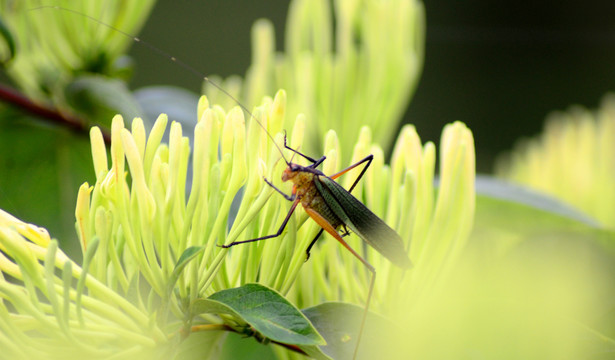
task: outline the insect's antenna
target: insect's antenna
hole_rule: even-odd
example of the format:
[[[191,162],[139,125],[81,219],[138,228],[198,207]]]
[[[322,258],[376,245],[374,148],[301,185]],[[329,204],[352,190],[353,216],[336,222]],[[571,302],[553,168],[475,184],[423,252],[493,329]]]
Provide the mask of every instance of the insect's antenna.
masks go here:
[[[292,163],[293,160],[295,155],[297,154],[293,152],[292,157],[291,155],[290,162],[286,164],[288,164]]]
[[[265,132],[272,141],[286,163],[289,164],[281,149],[273,137],[264,126],[240,101],[221,86],[215,82],[209,79],[206,75],[180,59],[145,41],[124,31],[87,14],[71,9],[58,6],[45,5],[29,9],[28,11],[33,11],[45,9],[51,9],[64,11],[88,18],[90,20],[104,27],[106,27],[119,33],[146,47],[151,51],[162,57],[166,58],[175,63],[194,75],[199,77],[213,86],[231,99],[257,123]]]

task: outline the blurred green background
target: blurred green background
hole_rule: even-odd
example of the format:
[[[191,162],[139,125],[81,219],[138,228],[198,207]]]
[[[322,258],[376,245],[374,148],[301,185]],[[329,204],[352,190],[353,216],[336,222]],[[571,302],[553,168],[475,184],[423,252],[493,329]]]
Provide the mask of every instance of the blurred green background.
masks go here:
[[[418,88],[406,112],[404,123],[414,123],[423,141],[432,140],[438,144],[442,126],[457,119],[465,122],[475,135],[478,172],[491,172],[494,161],[499,154],[510,149],[519,138],[536,135],[541,131],[545,117],[551,110],[563,110],[573,103],[595,108],[603,95],[613,88],[615,76],[612,66],[615,62],[615,2],[591,0],[582,4],[521,1],[494,2],[486,1],[467,1],[462,4],[453,1],[436,0],[425,2],[427,22],[425,64]],[[151,44],[179,58],[205,74],[243,75],[250,62],[251,50],[251,27],[256,19],[264,17],[274,22],[278,50],[282,48],[288,1],[278,0],[262,1],[229,0],[225,1],[159,1],[139,36]],[[66,182],[56,172],[32,172],[31,180],[36,183],[43,177],[63,184],[63,193],[59,200],[47,201],[42,194],[58,192],[50,189],[23,184],[21,193],[0,191],[0,207],[26,220],[46,227],[59,236],[73,233],[72,215],[64,213],[65,225],[52,221],[56,214],[45,210],[47,206],[72,203],[82,177]],[[196,92],[200,91],[202,80],[144,46],[133,44],[131,53],[135,58],[135,72],[131,85],[135,89],[147,85],[167,84],[186,88]],[[24,211],[18,203],[17,198],[30,197],[40,199],[39,216]],[[83,136],[81,156],[88,157],[87,138]],[[0,151],[8,155],[11,149],[0,146]],[[18,163],[7,156],[8,165]],[[30,141],[24,138],[24,148]],[[19,163],[30,163],[26,158]]]
[[[577,103],[594,109],[604,94],[612,89],[615,79],[611,66],[615,63],[615,3],[592,0],[581,4],[519,1],[509,2],[470,1],[462,3],[438,0],[425,2],[427,20],[426,55],[423,74],[403,122],[415,124],[422,139],[438,142],[443,126],[455,120],[464,121],[475,135],[478,172],[490,172],[495,158],[521,138],[538,134],[548,113]],[[471,249],[475,257],[466,258],[468,274],[461,271],[441,303],[430,303],[422,321],[405,321],[413,335],[409,345],[420,351],[440,350],[450,355],[477,334],[480,341],[493,346],[493,353],[514,342],[516,334],[526,334],[518,349],[545,350],[535,358],[553,358],[550,349],[569,356],[575,350],[605,359],[612,354],[613,322],[613,234],[585,223],[583,228],[565,216],[552,218],[548,210],[516,209],[479,197]],[[62,130],[41,136],[32,131],[48,125],[23,121],[0,130],[8,138],[19,140],[18,145],[0,144],[0,181],[0,207],[27,221],[46,227],[66,244],[74,244],[74,221],[72,211],[77,188],[81,182],[94,180],[92,169],[74,168],[73,164],[89,164],[89,149],[87,136],[76,138]],[[282,46],[288,1],[161,1],[139,36],[154,46],[181,59],[205,74],[243,74],[250,63],[250,29],[257,18],[266,17],[275,24],[278,49]],[[145,47],[134,44],[132,50],[136,64],[132,88],[167,83],[199,92],[202,80]],[[567,349],[570,338],[596,340],[585,331],[604,331],[605,337],[597,337],[596,349]],[[440,324],[450,320],[454,325],[447,338],[439,336]],[[559,322],[569,318],[575,327],[571,333]],[[547,334],[552,334],[553,347],[542,346]],[[492,330],[497,327],[512,330],[504,336]],[[497,302],[507,298],[520,299],[515,303]],[[494,299],[495,311],[484,313]],[[540,326],[528,327],[528,318]],[[577,319],[588,320],[588,325],[576,323]],[[493,313],[506,315],[503,319],[492,317]],[[476,298],[490,301],[476,304]],[[516,193],[515,202],[524,200]]]
[[[404,123],[413,123],[424,141],[431,140],[438,142],[442,126],[457,119],[465,122],[475,134],[478,172],[491,172],[495,156],[509,149],[520,137],[531,136],[540,132],[546,115],[553,110],[562,110],[575,103],[594,109],[604,94],[615,87],[615,2],[596,0],[580,2],[519,1],[467,1],[433,0],[425,2],[427,22],[425,64],[418,88],[406,113]],[[281,49],[288,1],[277,0],[263,1],[228,0],[224,1],[162,1],[158,3],[140,36],[147,41],[182,59],[204,73],[224,75],[243,74],[250,62],[250,28],[257,18],[266,17],[275,24],[277,47]],[[133,83],[135,87],[151,84],[171,84],[199,91],[201,82],[179,67],[174,66],[142,46],[134,46],[131,52],[138,63]]]

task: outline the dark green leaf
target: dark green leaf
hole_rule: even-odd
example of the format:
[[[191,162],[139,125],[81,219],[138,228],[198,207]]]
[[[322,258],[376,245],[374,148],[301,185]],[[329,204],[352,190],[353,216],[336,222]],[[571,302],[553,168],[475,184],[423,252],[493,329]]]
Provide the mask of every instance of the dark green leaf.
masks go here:
[[[234,316],[238,319],[235,320],[241,320],[241,316],[235,312],[232,308],[222,303],[208,299],[202,299],[202,298],[194,301],[191,306],[191,314],[194,316],[205,313],[212,314],[229,314]],[[237,322],[245,326],[248,323],[245,321],[239,321]]]
[[[287,344],[302,345],[320,345],[326,343],[303,314],[282,296],[273,290],[259,284],[247,284],[240,287],[221,291],[212,295],[207,299],[200,299],[193,303],[192,311],[194,315],[201,313],[228,314],[233,316],[237,322],[248,324],[265,337],[271,340]]]
[[[143,112],[140,106],[126,86],[122,81],[97,75],[82,75],[70,83],[65,89],[65,94],[68,104],[76,111],[81,114],[87,119],[93,120],[94,122],[105,125],[109,125],[114,115],[121,114],[128,121],[135,117],[144,117]]]
[[[228,332],[216,331],[201,331],[192,334],[185,340],[180,345],[175,359],[180,360],[191,360],[214,359],[219,359],[221,356],[222,347],[228,335]]]
[[[13,36],[10,30],[6,25],[1,16],[0,19],[0,37],[4,40],[6,52],[2,54],[2,59],[0,59],[0,64],[5,65],[12,60],[15,56],[16,50],[15,41]]]
[[[27,222],[33,223],[48,229],[52,237],[59,239],[60,247],[79,263],[81,255],[75,230],[75,207],[77,191],[80,185],[86,181],[92,182],[94,178],[89,141],[87,136],[73,133],[54,125],[49,125],[36,118],[24,116],[11,110],[0,111],[0,174],[10,174],[10,176],[0,176],[0,208]]]
[[[195,257],[205,249],[201,246],[193,246],[186,249],[179,258],[171,275],[168,282],[169,290],[171,290],[174,286],[181,273],[187,264]]]
[[[250,360],[254,359],[263,360],[274,360],[278,359],[274,354],[271,346],[265,346],[255,341],[246,341],[246,336],[236,333],[224,333],[228,334],[225,341],[220,354],[216,359],[223,360]]]
[[[352,304],[332,302],[328,302],[302,310],[303,312],[325,339],[328,344],[320,347],[325,354],[336,360],[345,359],[352,359],[363,314],[365,308]],[[401,347],[395,342],[400,340],[395,335],[401,333],[395,324],[388,320],[370,312],[367,318],[358,353],[356,359],[406,359],[405,354],[395,353]]]
[[[321,346],[313,345],[308,346],[306,345],[299,345],[298,347],[303,351],[311,358],[318,360],[332,360],[332,357],[329,356],[323,351]]]

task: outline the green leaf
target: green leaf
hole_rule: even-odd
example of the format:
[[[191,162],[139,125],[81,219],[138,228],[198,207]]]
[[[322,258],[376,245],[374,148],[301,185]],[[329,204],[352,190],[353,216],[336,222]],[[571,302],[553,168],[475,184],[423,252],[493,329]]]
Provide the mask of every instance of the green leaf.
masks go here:
[[[529,240],[542,240],[546,238],[600,244],[615,243],[615,233],[601,228],[599,224],[588,216],[568,205],[562,203],[550,197],[522,187],[496,180],[483,177],[477,184],[478,188],[475,224],[471,238],[470,246],[474,249],[487,254],[503,253]]]
[[[336,360],[345,359],[352,359],[355,349],[356,341],[364,311],[363,307],[347,303],[327,302],[303,310],[303,312],[328,343],[320,348],[325,354]],[[395,352],[399,350],[399,346],[395,344],[400,340],[394,335],[402,333],[394,323],[373,313],[368,313],[365,326],[357,356],[357,359],[391,359],[406,358]]]
[[[194,315],[201,313],[228,314],[233,316],[235,321],[239,323],[249,324],[254,330],[271,340],[285,344],[304,345],[320,345],[326,343],[305,316],[295,307],[277,292],[259,284],[247,284],[240,287],[217,292],[206,299],[200,299],[193,303],[192,309]]]
[[[86,181],[92,182],[94,178],[89,140],[86,135],[76,134],[60,127],[46,123],[34,117],[27,117],[10,109],[0,110],[0,174],[10,174],[10,176],[0,176],[0,208],[27,222],[47,228],[51,237],[59,239],[60,246],[73,260],[80,262],[81,252],[75,230],[75,205],[78,186]]]
[[[118,80],[98,75],[93,75],[89,74],[78,77],[65,87],[64,91],[67,102],[73,109],[88,119],[94,119],[95,123],[106,125],[110,124],[112,117],[117,114],[121,114],[127,120],[131,120],[135,117],[143,117],[143,111],[123,81]]]
[[[531,188],[516,184],[492,177],[486,176],[477,176],[476,181],[476,190],[479,198],[483,196],[488,198],[501,200],[522,205],[539,210],[586,224],[592,227],[600,227],[599,222],[588,215],[570,205],[568,205],[555,198]]]
[[[75,304],[77,311],[77,315],[81,323],[84,324],[84,320],[82,316],[82,308],[81,303],[82,295],[84,291],[87,278],[89,270],[89,267],[94,256],[95,255],[100,242],[100,238],[95,235],[88,245],[83,261],[82,272],[77,284],[77,295],[76,299]]]
[[[564,348],[568,358],[588,358],[595,354],[612,352],[615,336],[612,299],[615,295],[615,233],[602,227],[581,212],[550,197],[512,185],[487,178],[487,183],[478,181],[475,223],[461,266],[456,268],[454,277],[444,287],[446,292],[440,297],[442,304],[429,304],[438,310],[430,314],[429,310],[421,312],[430,320],[423,326],[417,325],[423,332],[412,338],[414,350],[419,353],[430,352],[442,342],[449,343],[449,347],[440,349],[439,358],[447,358],[468,348],[480,349],[485,358],[496,358],[504,347],[516,346],[516,358],[560,358]],[[468,321],[451,321],[447,333],[433,340],[429,335],[437,330],[428,328],[431,323],[438,324],[452,319],[461,312]],[[501,330],[497,334],[492,331],[497,328]]]
[[[178,260],[169,279],[168,285],[169,289],[169,293],[170,293],[184,268],[190,261],[205,249],[203,246],[193,246],[186,249],[182,254]]]
[[[5,45],[4,47],[6,51],[2,53],[2,59],[1,57],[0,62],[3,66],[7,64],[15,57],[16,51],[16,47],[14,38],[10,30],[6,25],[1,16],[0,19],[0,36],[4,41]]]
[[[222,347],[229,333],[218,331],[202,331],[191,334],[190,336],[180,343],[175,359],[182,360],[186,360],[219,359],[221,355]]]
[[[278,360],[274,353],[272,347],[263,345],[255,341],[246,341],[245,335],[234,333],[223,332],[227,334],[220,355],[214,359],[223,360],[249,360],[253,359],[264,360]]]

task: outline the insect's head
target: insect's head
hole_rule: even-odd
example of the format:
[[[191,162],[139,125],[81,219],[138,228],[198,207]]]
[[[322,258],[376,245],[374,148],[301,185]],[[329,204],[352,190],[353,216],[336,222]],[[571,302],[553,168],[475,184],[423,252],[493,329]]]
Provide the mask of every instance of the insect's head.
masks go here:
[[[300,165],[290,162],[289,161],[288,165],[283,172],[282,177],[282,181],[286,181],[291,180],[296,176],[303,167]]]
[[[296,153],[293,153],[289,161],[287,161],[285,157],[284,159],[287,165],[287,167],[284,171],[282,175],[282,181],[284,182],[289,180],[295,177],[297,173],[301,168],[301,166],[292,162]],[[284,147],[288,149],[286,142],[286,131],[284,131]]]

